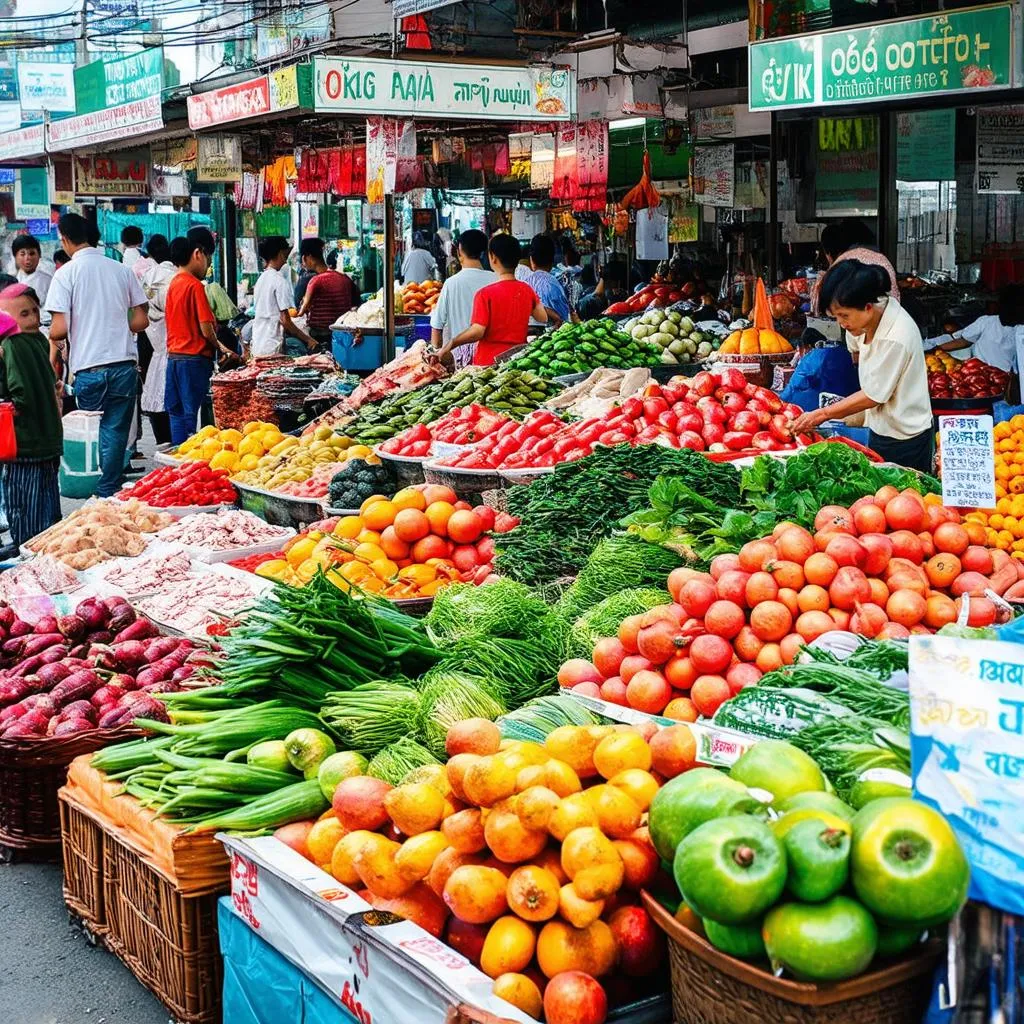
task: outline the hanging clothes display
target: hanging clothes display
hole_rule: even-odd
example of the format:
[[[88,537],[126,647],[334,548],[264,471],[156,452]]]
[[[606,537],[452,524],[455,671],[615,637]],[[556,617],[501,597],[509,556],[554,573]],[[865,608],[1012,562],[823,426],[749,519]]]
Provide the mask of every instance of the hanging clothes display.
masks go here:
[[[609,156],[608,122],[603,120],[592,120],[578,124],[576,148],[577,168],[577,193],[573,203],[573,209],[578,212],[603,212],[607,201],[607,191]]]

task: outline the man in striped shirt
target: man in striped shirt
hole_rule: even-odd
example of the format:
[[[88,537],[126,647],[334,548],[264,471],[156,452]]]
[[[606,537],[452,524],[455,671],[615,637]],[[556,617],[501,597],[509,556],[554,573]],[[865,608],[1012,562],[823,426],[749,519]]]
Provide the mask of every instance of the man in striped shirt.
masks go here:
[[[318,238],[303,240],[300,246],[300,255],[303,268],[315,275],[308,282],[299,315],[307,317],[307,332],[321,348],[330,349],[331,337],[331,325],[355,304],[355,284],[348,275],[329,269],[324,260],[324,241]]]

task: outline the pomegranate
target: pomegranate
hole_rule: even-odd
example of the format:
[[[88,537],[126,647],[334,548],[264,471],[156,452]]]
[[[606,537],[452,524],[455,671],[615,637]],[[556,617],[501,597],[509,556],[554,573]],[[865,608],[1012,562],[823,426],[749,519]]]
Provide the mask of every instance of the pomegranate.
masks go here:
[[[909,629],[923,619],[927,609],[927,603],[923,596],[910,589],[898,589],[892,593],[886,605],[886,614],[889,619],[902,625]]]
[[[764,645],[754,632],[749,625],[744,625],[733,641],[733,647],[738,657],[745,662],[754,662]]]
[[[776,642],[780,640],[790,632],[793,622],[793,617],[788,607],[779,601],[767,601],[758,605],[751,611],[750,622],[751,628],[759,639],[766,642]]]
[[[904,558],[918,565],[924,561],[924,552],[921,540],[914,531],[898,529],[888,535],[893,547],[893,557]]]
[[[851,617],[849,625],[850,631],[868,638],[875,638],[888,621],[885,610],[868,602],[863,603],[857,602],[855,611]]]
[[[587,682],[601,683],[604,677],[594,664],[584,659],[577,658],[566,661],[560,668],[557,675],[559,686],[570,688],[580,683]]]
[[[802,637],[805,642],[809,643],[824,633],[835,630],[837,626],[832,619],[826,612],[818,610],[804,611],[797,619],[795,625],[796,632]]]
[[[877,635],[876,639],[907,639],[911,634],[911,630],[899,623],[890,621],[884,625]]]
[[[751,573],[762,570],[766,564],[779,558],[776,546],[769,540],[755,540],[749,542],[742,547],[739,553],[740,568]]]
[[[849,535],[836,533],[830,539],[825,549],[825,554],[832,558],[840,566],[854,566],[863,569],[867,561],[868,551],[858,539]]]
[[[990,576],[996,567],[994,563],[993,555],[988,548],[977,545],[969,545],[961,557],[961,563],[964,570]]]
[[[745,590],[745,602],[748,607],[752,608],[761,602],[773,600],[777,597],[779,586],[771,573],[764,571],[759,571],[752,574],[748,579]]]
[[[802,565],[816,550],[813,536],[803,528],[796,526],[790,526],[777,536],[776,546],[781,559],[795,562]]]
[[[869,498],[866,503],[853,511],[853,521],[858,533],[862,535],[868,533],[883,533],[887,527],[885,513]]]
[[[717,600],[710,606],[704,619],[704,626],[708,633],[722,638],[731,639],[739,634],[745,623],[745,618],[743,610],[739,605],[727,600]]]
[[[676,600],[689,616],[703,618],[710,607],[718,598],[718,591],[715,583],[697,579],[691,579],[683,585],[676,596]]]
[[[815,517],[814,526],[816,532],[836,532],[853,534],[856,529],[849,509],[838,505],[828,505],[821,508]]]
[[[617,637],[600,639],[594,647],[592,655],[592,661],[594,665],[604,678],[609,678],[617,675],[622,662],[628,653],[625,648]]]
[[[969,571],[960,574],[953,582],[950,588],[952,594],[959,597],[964,594],[978,595],[980,597],[989,586],[989,578],[977,572]]]
[[[729,665],[733,655],[733,648],[723,637],[712,634],[707,634],[696,638],[691,644],[689,651],[689,657],[695,672],[699,675],[722,673]]]
[[[751,574],[741,570],[727,570],[718,580],[717,588],[719,598],[733,603],[741,607],[745,607],[745,598],[746,586]]]
[[[885,507],[885,517],[890,529],[895,531],[906,530],[916,533],[923,529],[924,515],[923,503],[904,492],[891,499]]]
[[[740,565],[738,555],[734,553],[724,553],[715,557],[710,564],[710,574],[717,582],[726,571],[739,569]]]
[[[877,576],[884,573],[889,563],[893,553],[893,543],[886,534],[874,533],[862,533],[858,539],[860,543],[868,552],[864,564],[860,566],[868,576]]]
[[[852,611],[858,602],[868,602],[871,595],[870,586],[863,571],[853,566],[843,566],[838,569],[832,582],[829,587],[830,598],[834,606],[843,610]]]

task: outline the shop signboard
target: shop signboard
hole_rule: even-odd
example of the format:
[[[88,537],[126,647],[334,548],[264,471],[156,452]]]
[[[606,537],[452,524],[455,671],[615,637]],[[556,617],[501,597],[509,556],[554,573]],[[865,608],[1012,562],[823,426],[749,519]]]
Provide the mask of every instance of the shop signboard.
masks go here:
[[[16,176],[16,172],[14,168],[10,168],[0,167],[0,194],[13,194]]]
[[[977,114],[976,151],[976,186],[978,194],[1019,194],[1024,191],[1024,107],[980,108]]]
[[[515,67],[437,63],[364,58],[316,57],[313,61],[314,104],[316,112],[458,119],[475,119],[527,121],[570,121],[573,117],[576,98],[576,77],[571,69],[548,67]]]
[[[0,132],[0,161],[40,157],[45,154],[44,135],[44,126],[40,124],[31,126],[16,128],[6,132]]]
[[[750,110],[774,110],[884,101],[969,92],[976,99],[980,90],[1007,88],[1014,84],[1015,50],[1013,4],[1001,4],[831,31],[753,42],[748,46]]]
[[[154,47],[120,59],[109,61],[94,61],[74,71],[76,108],[78,114],[87,114],[140,101],[154,96],[159,98],[164,84],[164,56],[162,47]]]
[[[150,154],[148,149],[124,151],[103,156],[98,155],[78,156],[74,159],[75,189],[76,194],[86,196],[146,196],[149,192]]]
[[[420,14],[447,6],[453,6],[459,0],[393,0],[392,5],[394,18],[399,19]]]
[[[697,108],[690,110],[691,129],[695,139],[731,138],[735,136],[735,114],[733,105]]]
[[[48,175],[45,168],[21,168],[16,171],[14,190],[14,215],[17,220],[38,219],[49,219],[51,210],[48,198]]]
[[[331,38],[333,18],[329,5],[311,4],[283,10],[263,17],[256,24],[256,59],[261,62],[277,59],[302,52],[319,43],[325,42]]]
[[[942,499],[944,505],[953,507],[992,508],[996,507],[993,420],[991,415],[951,415],[939,417],[940,449],[942,456]]]
[[[31,235],[38,239],[44,239],[55,234],[55,226],[51,218],[30,218],[26,220],[26,233]]]
[[[900,112],[897,119],[897,179],[906,182],[926,181],[946,181],[955,178],[955,127],[956,113],[954,109]]]
[[[294,108],[299,105],[297,67],[293,65],[248,81],[189,96],[187,102],[189,127],[194,130],[204,129]]]
[[[211,135],[198,136],[197,167],[197,180],[207,182],[232,182],[241,180],[242,172],[242,151],[240,136],[218,135]]]
[[[709,146],[696,146],[694,150],[694,190],[696,201],[700,205],[732,208],[734,202],[735,190],[735,146],[731,144]]]
[[[158,131],[163,128],[162,106],[160,96],[156,95],[145,99],[52,122],[47,125],[47,151],[57,152],[94,145],[103,142],[134,137]]]

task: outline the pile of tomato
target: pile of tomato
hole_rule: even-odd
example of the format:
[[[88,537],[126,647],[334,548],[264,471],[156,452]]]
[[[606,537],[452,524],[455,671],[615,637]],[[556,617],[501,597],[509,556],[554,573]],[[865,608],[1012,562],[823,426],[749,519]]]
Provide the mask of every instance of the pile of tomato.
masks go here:
[[[935,399],[990,398],[998,398],[1005,393],[1009,377],[1008,373],[988,364],[977,358],[972,358],[954,366],[944,363],[942,369],[929,370],[928,377],[929,395]]]

